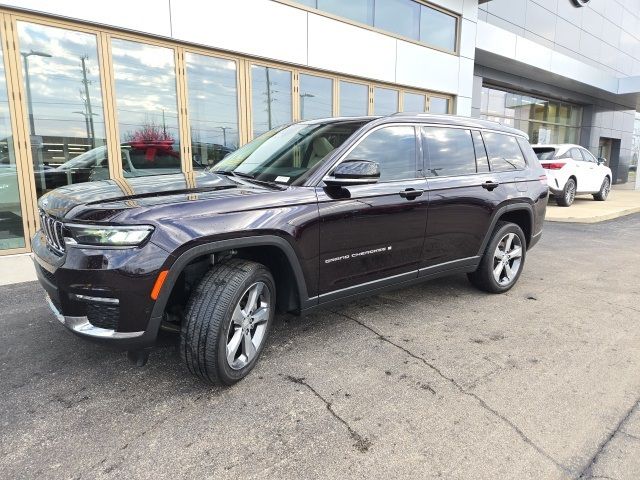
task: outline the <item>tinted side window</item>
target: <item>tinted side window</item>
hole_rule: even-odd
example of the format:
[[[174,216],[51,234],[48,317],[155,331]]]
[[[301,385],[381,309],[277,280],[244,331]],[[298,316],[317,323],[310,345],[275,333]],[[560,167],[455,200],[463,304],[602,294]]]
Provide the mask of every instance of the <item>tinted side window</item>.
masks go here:
[[[472,135],[473,139],[476,157],[477,166],[477,170],[479,173],[488,172],[489,170],[489,162],[488,157],[484,143],[481,135],[479,131],[472,131]]]
[[[504,134],[489,132],[483,132],[483,136],[490,162],[492,171],[498,171],[496,172],[519,170],[526,168],[526,162],[515,137]]]
[[[597,159],[596,158],[592,153],[587,150],[582,150],[581,148],[581,153],[582,153],[586,161],[597,163]]]
[[[526,161],[529,165],[538,165],[538,158],[531,145],[527,140],[521,137],[518,137],[517,140],[520,146],[521,150],[525,155]]]
[[[584,159],[582,155],[579,150],[580,149],[574,148],[572,148],[570,152],[571,157],[573,160],[580,161],[584,161]]]
[[[428,159],[427,176],[448,176],[472,174],[476,173],[476,163],[473,143],[470,131],[456,128],[447,128],[425,127],[424,130],[426,145],[425,149]]]
[[[416,178],[416,147],[415,130],[413,126],[391,126],[379,129],[370,134],[355,147],[346,158],[350,160],[365,160],[377,162],[380,166],[381,175],[379,181],[385,181]]]

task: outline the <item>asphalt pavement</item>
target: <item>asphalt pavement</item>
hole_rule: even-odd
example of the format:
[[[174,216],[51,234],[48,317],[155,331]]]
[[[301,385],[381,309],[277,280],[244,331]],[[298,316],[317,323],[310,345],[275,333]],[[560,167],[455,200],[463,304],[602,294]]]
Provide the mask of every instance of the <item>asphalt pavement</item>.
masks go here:
[[[123,354],[87,343],[65,331],[47,310],[43,292],[35,282],[0,287],[0,479],[67,478],[141,478],[376,479],[407,478],[484,479],[572,479],[585,478],[640,479],[640,214],[594,225],[547,223],[541,243],[529,253],[520,283],[506,295],[491,295],[475,291],[461,275],[391,292],[303,317],[279,316],[258,366],[248,378],[231,388],[213,388],[192,377],[183,366],[170,337],[152,355],[148,365],[139,369],[128,362]]]

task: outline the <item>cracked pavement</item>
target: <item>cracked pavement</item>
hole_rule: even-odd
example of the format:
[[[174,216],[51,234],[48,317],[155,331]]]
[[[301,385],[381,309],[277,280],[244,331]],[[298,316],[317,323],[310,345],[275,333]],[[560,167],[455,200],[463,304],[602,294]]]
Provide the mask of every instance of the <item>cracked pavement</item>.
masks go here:
[[[171,336],[167,336],[143,369],[134,366],[120,353],[87,343],[66,332],[48,312],[41,289],[34,282],[0,288],[0,478],[24,479],[45,478],[310,478],[595,479],[640,479],[640,302],[640,215],[594,225],[546,224],[542,241],[529,255],[519,284],[505,296],[488,295],[475,290],[460,275],[368,298],[302,317],[278,316],[268,344],[256,369],[248,378],[229,389],[212,388],[191,377],[180,362]]]

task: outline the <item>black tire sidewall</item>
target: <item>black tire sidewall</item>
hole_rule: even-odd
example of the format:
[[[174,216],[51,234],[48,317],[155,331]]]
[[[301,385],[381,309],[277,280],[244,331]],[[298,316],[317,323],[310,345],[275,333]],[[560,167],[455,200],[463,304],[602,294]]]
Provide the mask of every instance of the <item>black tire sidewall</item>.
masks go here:
[[[517,283],[525,265],[526,259],[526,249],[527,243],[522,229],[517,224],[509,223],[500,227],[494,234],[489,244],[485,253],[486,257],[483,262],[484,274],[491,285],[491,290],[497,293],[502,293],[508,291]],[[495,279],[493,273],[493,267],[494,253],[501,239],[508,233],[515,233],[519,238],[522,248],[522,254],[520,267],[514,279],[506,286],[500,285]]]
[[[595,195],[596,200],[603,201],[605,201],[608,197],[608,192],[607,194],[603,193],[605,192],[605,185],[608,184],[609,188],[611,187],[609,178],[607,177],[606,176],[602,183],[600,191]]]
[[[274,280],[272,276],[266,268],[260,266],[256,271],[245,280],[235,293],[232,301],[228,306],[224,319],[220,326],[218,334],[216,351],[219,379],[226,385],[232,385],[246,376],[253,369],[259,358],[266,344],[275,313],[276,293]],[[226,352],[227,334],[234,309],[249,286],[257,282],[264,282],[270,292],[270,312],[265,331],[263,340],[257,351],[256,355],[251,362],[241,369],[237,370],[232,369],[228,364],[226,357]]]

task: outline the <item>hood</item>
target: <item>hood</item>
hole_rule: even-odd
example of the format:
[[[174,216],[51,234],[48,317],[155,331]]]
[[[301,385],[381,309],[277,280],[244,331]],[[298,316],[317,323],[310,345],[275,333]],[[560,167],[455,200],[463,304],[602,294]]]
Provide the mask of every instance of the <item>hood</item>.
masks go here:
[[[58,188],[41,197],[38,203],[40,209],[57,218],[81,218],[87,220],[103,220],[123,210],[160,204],[184,202],[195,194],[220,194],[237,195],[246,190],[269,190],[264,187],[245,183],[222,175],[202,171],[198,172],[98,181],[72,185]]]

